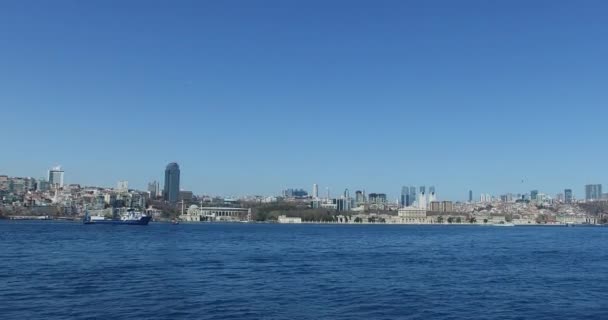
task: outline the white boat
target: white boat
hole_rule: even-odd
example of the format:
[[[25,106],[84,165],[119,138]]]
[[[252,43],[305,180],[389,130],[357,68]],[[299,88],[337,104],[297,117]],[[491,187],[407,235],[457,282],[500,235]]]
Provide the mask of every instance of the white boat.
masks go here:
[[[512,223],[496,223],[498,224],[494,224],[491,226],[502,227],[512,227],[516,226]]]

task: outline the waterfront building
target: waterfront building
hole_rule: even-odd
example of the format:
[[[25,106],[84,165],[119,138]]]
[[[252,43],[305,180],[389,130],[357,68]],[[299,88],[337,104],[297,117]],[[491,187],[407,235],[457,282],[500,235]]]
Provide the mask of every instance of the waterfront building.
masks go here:
[[[282,216],[279,216],[277,222],[280,223],[302,223],[302,219],[299,217],[288,217],[284,215],[280,215]]]
[[[61,167],[62,166],[58,166],[54,167],[48,171],[48,181],[50,186],[55,189],[58,188],[62,188],[64,185],[64,172]]]
[[[402,208],[398,210],[398,216],[395,221],[396,223],[411,224],[425,224],[432,223],[432,219],[427,218],[427,212],[426,210],[413,207],[405,207],[407,208]]]
[[[428,216],[426,210],[421,209],[408,207],[409,208],[403,208],[398,210],[398,217],[415,218],[420,218]]]
[[[565,189],[564,192],[564,202],[567,204],[571,204],[573,201],[573,194],[571,189]]]
[[[251,214],[251,209],[245,208],[219,207],[199,207],[195,205],[191,205],[187,211],[184,215],[180,215],[180,220],[185,221],[197,222],[202,221],[242,221],[247,219]]]
[[[599,200],[601,199],[602,191],[602,185],[600,184],[590,184],[585,186],[585,197],[586,201],[590,201]]]
[[[178,163],[169,163],[166,168],[165,173],[164,195],[164,200],[171,203],[175,203],[179,200],[180,182],[180,169]]]
[[[312,193],[313,200],[314,199],[318,199],[319,195],[318,190],[318,186],[317,184],[313,184]]]

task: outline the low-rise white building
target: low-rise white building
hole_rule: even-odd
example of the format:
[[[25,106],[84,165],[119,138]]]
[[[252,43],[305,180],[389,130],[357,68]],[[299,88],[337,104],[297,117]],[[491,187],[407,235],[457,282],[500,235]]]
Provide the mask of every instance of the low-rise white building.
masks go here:
[[[299,217],[288,217],[284,215],[282,215],[278,217],[278,223],[302,223],[302,219]]]
[[[219,207],[200,207],[193,205],[188,208],[186,215],[180,215],[180,220],[193,222],[204,221],[236,221],[249,220],[251,213],[251,209],[245,208]]]

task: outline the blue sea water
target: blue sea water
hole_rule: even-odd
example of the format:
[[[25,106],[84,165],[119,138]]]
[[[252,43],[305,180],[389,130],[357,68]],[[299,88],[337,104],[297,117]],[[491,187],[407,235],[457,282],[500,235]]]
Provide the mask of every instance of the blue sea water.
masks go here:
[[[594,227],[567,228],[553,227],[525,227],[503,228],[470,226],[312,225],[236,224],[151,224],[147,226],[122,226],[84,225],[77,223],[0,221],[0,319],[608,319],[608,228]]]

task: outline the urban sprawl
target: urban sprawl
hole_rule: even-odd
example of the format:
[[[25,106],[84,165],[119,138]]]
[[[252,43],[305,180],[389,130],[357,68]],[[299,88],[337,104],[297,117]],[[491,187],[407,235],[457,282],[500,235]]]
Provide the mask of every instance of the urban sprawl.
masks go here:
[[[49,169],[47,178],[13,177],[0,174],[0,219],[59,219],[74,220],[81,219],[87,211],[92,216],[111,216],[132,209],[140,210],[152,215],[156,221],[211,222],[266,222],[289,223],[396,224],[465,224],[488,225],[551,225],[606,224],[608,220],[608,194],[602,193],[602,184],[585,185],[585,199],[575,199],[571,188],[553,197],[535,190],[524,193],[511,193],[498,196],[482,193],[476,199],[472,190],[468,192],[468,201],[457,202],[440,200],[434,186],[403,186],[398,199],[390,201],[385,193],[367,193],[359,189],[353,193],[346,189],[337,196],[332,197],[328,187],[320,194],[318,185],[314,184],[310,193],[302,189],[287,189],[277,196],[250,196],[233,199],[224,197],[196,196],[193,192],[180,190],[180,169],[178,163],[170,163],[165,167],[163,188],[158,181],[150,182],[146,191],[130,189],[127,181],[119,181],[115,188],[108,188],[75,184],[64,184],[64,171],[60,166]]]

